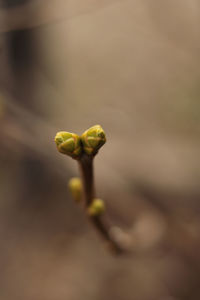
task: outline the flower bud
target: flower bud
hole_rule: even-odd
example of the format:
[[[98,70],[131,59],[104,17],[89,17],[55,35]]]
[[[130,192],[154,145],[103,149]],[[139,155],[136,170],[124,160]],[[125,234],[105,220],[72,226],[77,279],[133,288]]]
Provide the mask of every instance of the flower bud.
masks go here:
[[[69,180],[68,185],[70,191],[73,198],[76,202],[80,202],[81,201],[82,193],[82,184],[81,179],[77,177],[74,177]]]
[[[70,156],[75,159],[79,159],[82,151],[81,140],[81,138],[76,134],[62,131],[57,133],[55,138],[55,142],[57,146],[58,151],[62,153]]]
[[[102,199],[95,198],[92,202],[88,208],[88,214],[91,216],[99,216],[104,213],[105,209],[105,205],[103,200]]]
[[[104,131],[100,125],[95,125],[87,130],[82,134],[81,139],[83,146],[84,152],[88,154],[89,155],[95,155],[101,147],[105,144],[106,140],[105,132]]]

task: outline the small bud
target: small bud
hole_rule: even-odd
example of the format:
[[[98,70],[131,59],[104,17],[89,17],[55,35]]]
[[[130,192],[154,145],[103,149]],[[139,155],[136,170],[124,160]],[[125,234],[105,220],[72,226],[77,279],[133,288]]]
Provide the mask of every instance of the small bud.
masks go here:
[[[103,200],[102,199],[95,198],[92,202],[88,208],[88,214],[91,216],[99,216],[104,213],[105,209],[105,205]]]
[[[70,156],[75,159],[79,159],[82,151],[81,140],[81,138],[76,134],[62,131],[57,133],[55,138],[55,142],[57,146],[58,151],[62,153]]]
[[[81,179],[77,177],[74,177],[69,180],[68,185],[70,191],[73,198],[76,202],[80,202],[81,201],[82,193],[82,184]]]
[[[84,151],[89,155],[95,155],[101,147],[105,144],[106,140],[105,132],[104,131],[100,125],[95,125],[84,132],[81,137],[82,142]]]

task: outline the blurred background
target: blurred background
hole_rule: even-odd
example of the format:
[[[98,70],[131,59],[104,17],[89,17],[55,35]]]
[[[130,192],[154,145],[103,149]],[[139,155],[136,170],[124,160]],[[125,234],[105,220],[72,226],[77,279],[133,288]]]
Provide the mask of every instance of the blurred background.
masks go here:
[[[200,300],[200,188],[199,184],[200,170],[199,154],[200,150],[199,136],[200,132],[200,4],[198,0],[122,0],[0,0],[0,127],[1,142],[0,153],[0,300],[111,300]],[[130,235],[131,255],[113,256],[108,252],[81,210],[72,200],[67,189],[67,182],[70,177],[79,175],[76,162],[58,153],[54,144],[54,137],[57,131],[63,130],[81,133],[94,124],[101,124],[107,134],[107,143],[95,160],[96,193],[106,201],[108,219],[115,225],[120,226]]]

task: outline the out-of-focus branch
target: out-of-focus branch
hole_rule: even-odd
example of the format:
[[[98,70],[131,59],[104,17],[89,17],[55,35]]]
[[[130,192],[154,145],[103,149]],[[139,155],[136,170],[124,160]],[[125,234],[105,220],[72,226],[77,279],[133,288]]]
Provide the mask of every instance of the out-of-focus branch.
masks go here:
[[[98,2],[94,0],[85,2],[76,1],[68,0],[69,1],[61,0],[35,0],[20,6],[8,9],[7,10],[3,9],[0,10],[0,33],[16,30],[23,29],[28,29],[42,26],[58,22],[62,22],[63,20],[67,20],[78,17],[80,15],[89,14],[98,10],[117,3],[123,0],[103,0]]]

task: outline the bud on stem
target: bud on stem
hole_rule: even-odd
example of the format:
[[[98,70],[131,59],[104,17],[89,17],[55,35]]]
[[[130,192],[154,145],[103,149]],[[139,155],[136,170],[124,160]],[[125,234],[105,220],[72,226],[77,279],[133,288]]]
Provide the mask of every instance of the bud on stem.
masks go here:
[[[105,144],[106,140],[105,132],[104,131],[100,125],[95,125],[87,130],[82,134],[81,139],[83,145],[83,149],[86,154],[94,156],[103,145]]]
[[[81,201],[83,189],[81,179],[77,177],[74,177],[69,180],[68,185],[70,191],[73,198],[76,202],[80,202]]]
[[[61,131],[56,134],[55,141],[57,148],[59,152],[67,155],[70,156],[75,159],[79,159],[81,155],[82,152],[81,139],[77,134]]]
[[[92,202],[88,208],[88,214],[91,216],[99,216],[103,214],[105,210],[105,205],[103,200],[102,199],[95,198]]]

